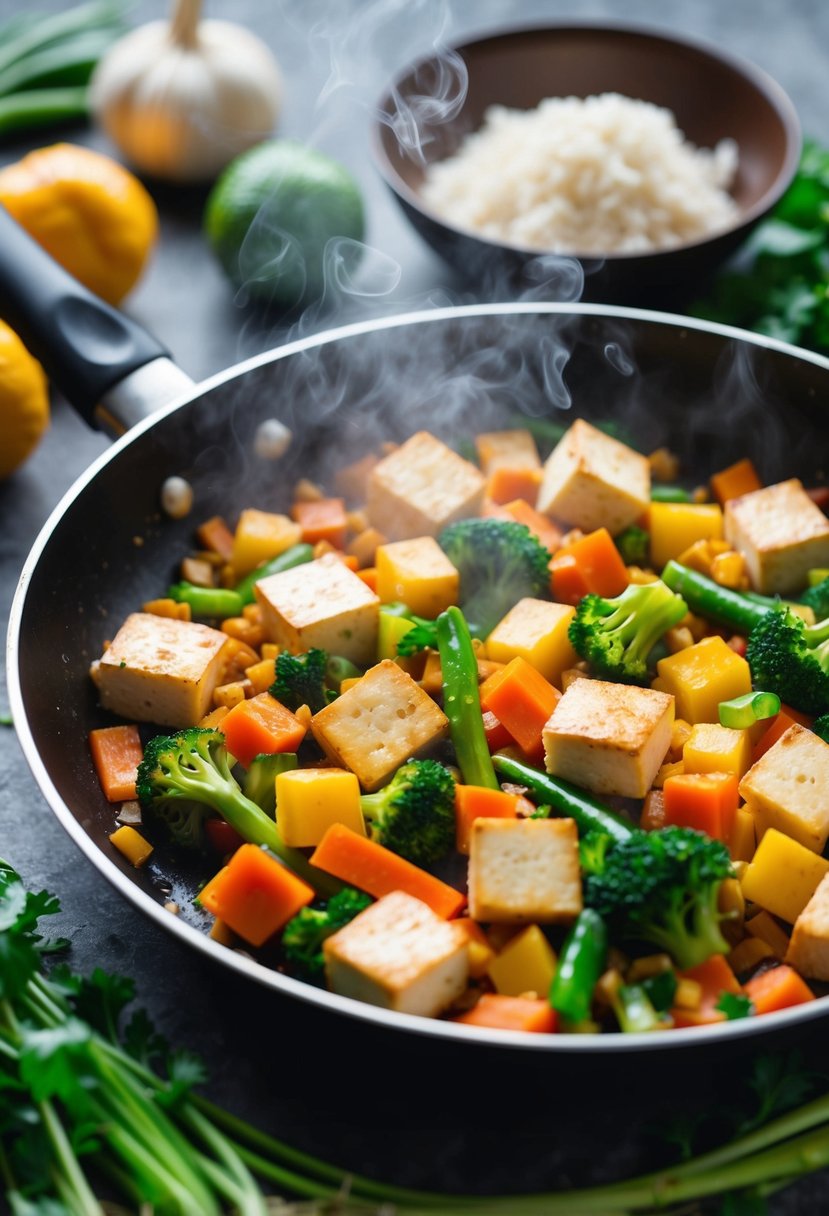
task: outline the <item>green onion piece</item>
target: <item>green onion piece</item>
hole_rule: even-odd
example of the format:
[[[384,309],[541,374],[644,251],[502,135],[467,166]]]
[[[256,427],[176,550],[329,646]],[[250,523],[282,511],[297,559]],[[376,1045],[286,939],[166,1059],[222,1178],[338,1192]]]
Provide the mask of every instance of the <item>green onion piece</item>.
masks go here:
[[[45,88],[16,93],[0,98],[0,138],[15,135],[28,130],[40,127],[86,120],[88,116],[88,89],[82,86],[73,88]]]
[[[650,499],[655,502],[676,503],[684,503],[693,501],[690,493],[682,487],[671,485],[654,484],[651,488]]]
[[[243,606],[242,599],[236,591],[230,589],[201,587],[183,580],[169,587],[168,596],[175,601],[189,604],[193,615],[201,618],[222,619],[241,615]]]
[[[720,703],[719,708],[719,721],[722,726],[735,729],[741,729],[753,726],[759,721],[774,717],[780,710],[780,698],[774,693],[762,691],[754,691]]]

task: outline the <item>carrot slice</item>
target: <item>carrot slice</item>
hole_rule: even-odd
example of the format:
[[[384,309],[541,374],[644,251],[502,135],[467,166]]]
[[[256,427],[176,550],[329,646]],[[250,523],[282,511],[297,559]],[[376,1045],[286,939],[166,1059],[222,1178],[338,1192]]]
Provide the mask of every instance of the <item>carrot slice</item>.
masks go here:
[[[224,520],[218,515],[203,522],[197,530],[197,538],[201,548],[217,553],[224,562],[228,563],[232,560],[234,539],[233,534]]]
[[[600,528],[558,550],[550,564],[552,593],[555,599],[563,603],[577,604],[584,594],[591,593],[612,597],[621,593],[629,583],[627,570],[620,554],[606,528]]]
[[[482,709],[493,713],[529,758],[535,761],[543,760],[542,731],[562,694],[551,684],[523,657],[517,656],[490,677],[479,687]]]
[[[810,727],[814,719],[784,705],[763,732],[755,744],[752,753],[752,763],[756,763],[778,740],[795,723],[805,726]]]
[[[226,924],[240,937],[252,945],[259,947],[300,910],[315,898],[314,890],[259,846],[247,843],[240,846],[227,864],[203,888],[198,897],[201,905]]]
[[[663,783],[664,817],[665,825],[675,825],[692,828],[705,833],[712,838],[726,842],[730,839],[739,802],[738,779],[735,773],[711,772],[707,773],[684,773],[667,777]]]
[[[516,500],[521,500],[533,506],[536,501],[542,477],[541,468],[501,466],[492,471],[488,479],[486,492],[492,501],[500,505],[506,504]]]
[[[447,919],[457,914],[465,904],[465,896],[452,887],[370,839],[363,837],[342,824],[331,824],[310,859],[311,864],[378,898],[397,890],[403,891],[423,901],[437,914]]]
[[[453,1018],[455,1022],[479,1027],[540,1033],[554,1033],[558,1027],[556,1014],[547,1001],[541,998],[517,997],[498,994],[484,993],[472,1009]]]
[[[675,1027],[687,1027],[712,1024],[725,1020],[725,1014],[715,1008],[723,993],[738,995],[744,991],[725,958],[720,955],[714,955],[703,963],[680,973],[680,978],[692,980],[699,984],[702,990],[700,1004],[697,1009],[674,1007],[671,1012]]]
[[[247,768],[256,755],[295,751],[305,736],[306,728],[293,713],[266,691],[241,702],[231,708],[221,721],[221,729],[225,736],[227,747],[234,758]]]
[[[302,542],[314,544],[324,540],[340,550],[344,547],[347,528],[347,522],[344,499],[340,498],[324,498],[317,500],[295,502],[291,508],[291,517],[302,529]]]
[[[457,784],[455,790],[456,838],[457,851],[463,854],[469,854],[469,843],[472,825],[475,820],[481,818],[516,818],[521,800],[521,796],[481,786]]]
[[[97,774],[106,798],[111,802],[119,802],[136,798],[136,770],[143,757],[143,749],[137,726],[132,724],[122,724],[110,727],[95,729],[89,732],[89,744]]]
[[[729,500],[762,488],[762,483],[751,460],[745,457],[710,477],[711,490],[718,502],[722,505]]]
[[[799,974],[790,965],[782,964],[757,975],[745,983],[745,991],[752,1001],[757,1014],[763,1014],[802,1004],[815,999],[815,995]]]

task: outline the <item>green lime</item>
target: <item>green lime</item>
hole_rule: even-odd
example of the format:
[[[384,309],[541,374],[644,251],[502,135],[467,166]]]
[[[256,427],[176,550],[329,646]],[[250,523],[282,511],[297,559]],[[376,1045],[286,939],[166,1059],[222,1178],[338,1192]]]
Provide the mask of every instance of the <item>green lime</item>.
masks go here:
[[[359,243],[364,233],[364,212],[360,190],[349,172],[339,163],[320,152],[293,141],[275,140],[261,143],[238,157],[225,168],[207,199],[204,220],[205,235],[230,279],[239,287],[245,287],[251,297],[285,309],[318,298],[323,291],[325,250],[329,241],[340,237]]]

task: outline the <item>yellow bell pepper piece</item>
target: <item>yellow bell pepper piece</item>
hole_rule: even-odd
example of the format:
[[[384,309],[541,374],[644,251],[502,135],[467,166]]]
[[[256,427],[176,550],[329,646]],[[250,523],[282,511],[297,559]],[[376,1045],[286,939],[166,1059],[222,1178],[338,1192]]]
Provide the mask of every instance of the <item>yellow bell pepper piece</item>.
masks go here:
[[[676,699],[676,716],[693,723],[717,723],[719,702],[751,692],[751,675],[748,663],[719,636],[711,636],[657,662],[657,678],[653,684],[654,688],[673,694]]]
[[[300,541],[302,531],[300,526],[285,515],[262,511],[254,508],[247,508],[241,512],[233,538],[232,564],[236,578],[240,578],[252,571],[260,564],[277,556]]]
[[[563,670],[574,667],[579,657],[569,641],[568,629],[576,610],[568,605],[527,598],[519,601],[495,627],[487,639],[487,654],[490,659],[505,664],[519,656],[526,659],[549,683],[559,686]]]
[[[382,545],[376,549],[377,594],[382,604],[400,601],[406,604],[414,615],[432,619],[458,600],[459,588],[459,573],[433,537],[425,536]]]
[[[519,996],[533,991],[540,997],[546,997],[555,974],[556,956],[546,937],[537,925],[531,925],[512,938],[489,965],[488,975],[500,995]]]
[[[705,722],[694,725],[684,745],[682,754],[686,772],[695,773],[722,772],[734,773],[740,779],[751,765],[752,759],[751,741],[747,730],[727,728],[715,723]]]
[[[651,564],[659,571],[669,560],[677,558],[694,543],[700,540],[720,539],[723,534],[723,510],[715,504],[671,503],[652,502],[648,510]]]
[[[753,858],[756,847],[756,829],[754,817],[751,811],[745,807],[739,807],[736,812],[729,842],[729,849],[731,856],[734,861],[750,862]]]
[[[360,802],[360,787],[356,774],[344,769],[327,768],[323,769],[297,769],[279,773],[276,778],[277,824],[285,844],[294,847],[312,847],[317,845],[332,824],[342,824],[365,837],[366,833]]]
[[[142,867],[153,852],[153,846],[134,828],[128,825],[123,825],[109,836],[110,841],[127,859],[136,868]]]
[[[741,880],[744,896],[792,925],[811,898],[820,882],[829,870],[829,862],[776,829],[770,828],[765,833],[757,848],[753,861],[747,866]]]

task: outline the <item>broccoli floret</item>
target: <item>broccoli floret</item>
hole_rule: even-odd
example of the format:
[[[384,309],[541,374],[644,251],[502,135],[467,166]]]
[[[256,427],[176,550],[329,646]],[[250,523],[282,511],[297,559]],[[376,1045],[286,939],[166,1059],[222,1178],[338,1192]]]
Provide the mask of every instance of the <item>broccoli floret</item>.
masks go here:
[[[629,839],[620,841],[608,852],[601,873],[585,875],[585,903],[594,909],[607,921],[611,936],[620,942],[642,942],[653,944],[669,953],[680,969],[691,968],[715,954],[726,954],[730,948],[719,927],[726,916],[717,909],[721,883],[734,874],[726,845],[692,829],[674,826],[650,832],[636,831]]]
[[[787,704],[806,713],[819,715],[829,711],[829,619],[810,627],[796,614],[788,608],[770,612],[757,623],[749,636],[746,654],[755,686],[766,691],[774,692]]]
[[[343,886],[309,864],[304,854],[285,845],[274,823],[257,804],[246,797],[231,771],[224,736],[219,730],[193,727],[169,736],[158,735],[148,743],[137,771],[136,787],[138,800],[146,811],[178,834],[177,839],[184,841],[186,836],[181,827],[181,808],[200,804],[204,816],[210,811],[220,814],[246,842],[265,846],[322,895],[329,896]]]
[[[590,593],[580,601],[569,627],[568,636],[576,652],[590,664],[595,673],[606,679],[641,684],[649,680],[648,656],[655,645],[668,630],[676,625],[688,613],[685,601],[662,582],[658,580],[643,585],[631,584],[617,597],[610,599]]]
[[[330,898],[323,908],[303,907],[283,928],[282,945],[287,963],[304,978],[318,983],[322,980],[324,965],[323,942],[353,919],[373,901],[369,896],[352,888],[347,887]]]
[[[825,742],[829,743],[829,712],[815,719],[811,728],[815,734]]]
[[[800,602],[812,608],[816,620],[823,620],[829,616],[829,576],[808,589],[800,596]]]
[[[613,838],[607,833],[595,829],[588,832],[579,839],[579,857],[582,873],[600,873],[604,867],[608,851],[614,843]],[[534,814],[531,818],[538,817]]]
[[[312,648],[303,654],[293,655],[286,651],[279,652],[275,662],[275,680],[268,691],[289,710],[296,710],[302,705],[308,705],[312,712],[316,713],[327,705],[330,699],[326,684],[328,657],[326,650]]]
[[[615,536],[614,542],[625,564],[629,565],[644,566],[649,559],[650,543],[650,533],[637,525],[631,525]]]
[[[298,768],[298,761],[295,753],[263,753],[254,757],[244,775],[242,788],[244,795],[259,806],[269,817],[274,818],[276,807],[275,781],[278,774]]]
[[[550,554],[528,527],[515,521],[492,518],[476,518],[458,521],[445,527],[438,537],[439,544],[460,574],[460,605],[474,637],[485,638],[513,606],[524,597],[542,598],[548,595],[550,578],[549,571]]]
[[[372,838],[385,847],[417,865],[428,866],[443,858],[454,847],[456,832],[454,805],[455,782],[451,772],[437,761],[427,759],[409,761],[398,769],[388,784],[378,792],[361,795],[362,810],[371,827]]]

